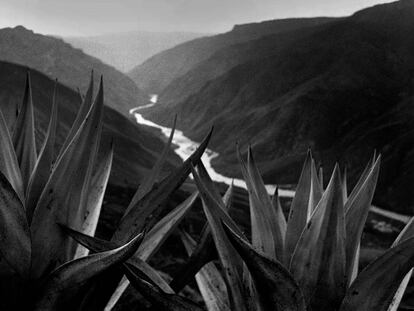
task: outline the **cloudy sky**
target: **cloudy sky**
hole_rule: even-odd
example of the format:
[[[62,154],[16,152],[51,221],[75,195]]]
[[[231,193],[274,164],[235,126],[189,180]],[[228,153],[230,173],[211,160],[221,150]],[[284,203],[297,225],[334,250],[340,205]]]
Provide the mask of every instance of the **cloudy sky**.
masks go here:
[[[64,35],[89,35],[137,30],[156,31],[188,31],[210,33],[227,31],[235,24],[279,18],[309,16],[340,16],[349,15],[362,8],[385,2],[392,2],[387,0],[226,0],[0,0],[0,28],[22,25],[41,33]]]

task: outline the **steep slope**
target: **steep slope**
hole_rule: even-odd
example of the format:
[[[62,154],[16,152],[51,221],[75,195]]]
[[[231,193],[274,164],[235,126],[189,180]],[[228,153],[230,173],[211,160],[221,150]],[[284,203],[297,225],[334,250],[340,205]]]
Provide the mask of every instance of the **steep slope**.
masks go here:
[[[222,34],[196,39],[179,45],[173,48],[160,53],[152,57],[132,70],[129,75],[136,83],[139,87],[151,93],[159,93],[172,81],[176,78],[180,77],[189,71],[196,65],[206,60],[221,49],[231,45],[256,39],[267,35],[309,27],[329,22],[334,19],[326,18],[305,18],[301,19],[289,19],[277,20],[241,25],[237,25],[229,32]]]
[[[174,105],[186,100],[193,94],[197,94],[206,83],[219,77],[238,65],[251,61],[263,59],[276,54],[290,44],[305,38],[324,27],[325,24],[298,29],[285,31],[275,34],[265,36],[258,39],[232,45],[219,50],[206,60],[196,65],[184,75],[173,80],[162,91],[159,95],[161,105]]]
[[[204,83],[197,92],[175,105],[161,104],[147,113],[150,119],[163,122],[162,116],[177,113],[181,118],[179,123],[186,134],[198,141],[205,130],[214,124],[215,132],[211,147],[223,155],[215,163],[217,168],[226,174],[236,176],[240,175],[235,156],[235,142],[239,141],[242,146],[252,144],[259,160],[267,182],[292,183],[297,179],[301,162],[308,147],[317,152],[317,158],[326,165],[325,169],[328,173],[336,160],[346,165],[353,181],[375,148],[384,155],[377,202],[396,210],[413,213],[414,200],[411,195],[411,188],[414,181],[414,121],[414,86],[412,78],[414,74],[414,1],[400,1],[363,10],[348,18],[322,26],[318,29],[286,44],[263,57],[255,58],[236,66],[218,77]]]
[[[88,37],[68,37],[62,38],[73,46],[81,49],[86,53],[95,57],[123,72],[129,71],[150,57],[162,51],[187,41],[203,36],[204,34],[187,32],[151,32],[138,31],[134,32],[119,33]]]
[[[160,138],[143,126],[138,126],[128,120],[123,116],[110,107],[105,107],[104,116],[104,130],[102,140],[102,146],[107,147],[113,139],[115,153],[113,167],[110,179],[110,184],[136,187],[146,172],[152,167],[164,144]],[[13,124],[16,106],[21,104],[24,88],[26,68],[18,65],[0,61],[0,108],[9,124]],[[35,70],[31,70],[33,97],[35,108],[36,131],[37,147],[40,148],[49,120],[54,83],[45,75]],[[74,91],[59,83],[57,93],[57,98],[59,105],[59,124],[57,144],[62,144],[75,116],[80,103],[79,95]],[[171,152],[170,161],[168,168],[179,163],[180,159]],[[110,82],[104,78],[104,85],[105,89],[109,86]]]
[[[126,115],[129,109],[139,105],[145,103],[146,97],[128,77],[97,59],[84,53],[80,50],[74,48],[60,39],[35,33],[20,26],[13,28],[8,28],[0,29],[0,60],[7,61],[30,67],[45,73],[52,78],[57,78],[64,84],[74,89],[79,88],[84,89],[88,84],[89,72],[93,69],[96,75],[104,75],[107,82],[106,105],[116,109]]]

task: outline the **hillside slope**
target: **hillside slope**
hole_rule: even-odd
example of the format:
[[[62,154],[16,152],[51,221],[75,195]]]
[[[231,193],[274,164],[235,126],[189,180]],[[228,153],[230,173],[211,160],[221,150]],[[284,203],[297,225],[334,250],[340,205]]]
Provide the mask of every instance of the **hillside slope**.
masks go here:
[[[326,18],[304,18],[302,19],[291,19],[275,20],[242,25],[237,25],[229,32],[222,34],[200,38],[184,43],[155,55],[129,72],[129,76],[134,80],[139,87],[151,93],[159,93],[172,81],[177,78],[182,76],[198,64],[206,60],[219,50],[234,44],[250,41],[267,35],[309,27],[329,22],[334,19]]]
[[[206,60],[196,65],[184,75],[173,80],[165,87],[159,95],[161,105],[174,105],[186,100],[191,96],[198,93],[207,83],[219,77],[239,65],[251,61],[263,59],[271,57],[281,51],[287,46],[293,43],[306,38],[313,33],[323,28],[325,24],[298,29],[286,31],[261,37],[257,39],[228,46],[221,49]]]
[[[104,128],[101,146],[108,147],[113,139],[115,153],[110,182],[113,185],[136,187],[143,177],[153,165],[163,146],[164,142],[160,138],[143,126],[138,126],[110,107],[105,107],[104,114]],[[0,61],[0,108],[9,124],[13,123],[16,106],[21,104],[24,90],[26,68],[18,65]],[[51,99],[53,94],[54,82],[45,75],[35,70],[31,70],[31,76],[35,114],[37,147],[40,148],[49,120],[51,105]],[[57,92],[59,125],[58,132],[57,145],[62,144],[73,121],[80,103],[79,94],[65,86],[59,84]],[[171,152],[168,169],[180,163],[180,159]],[[108,87],[110,82],[104,78],[104,89]]]
[[[73,46],[81,49],[86,53],[95,57],[123,72],[129,71],[150,57],[162,51],[187,41],[203,36],[204,34],[187,32],[151,32],[138,31],[134,32],[119,33],[87,37],[66,37],[62,39]]]
[[[317,159],[325,164],[325,171],[329,172],[336,160],[347,166],[352,182],[375,149],[383,154],[383,160],[377,202],[383,206],[409,213],[414,213],[414,200],[411,195],[411,188],[414,181],[414,123],[414,82],[414,2],[406,0],[363,10],[348,18],[324,25],[318,29],[286,44],[262,57],[251,59],[204,83],[197,92],[174,105],[161,103],[146,113],[150,119],[164,123],[163,116],[178,113],[180,117],[179,124],[186,134],[197,141],[201,138],[201,134],[214,123],[215,131],[211,146],[222,155],[215,163],[220,172],[233,176],[240,176],[235,153],[235,142],[239,141],[243,147],[252,144],[267,182],[292,183],[297,179],[301,162],[309,146],[316,152]]]
[[[0,60],[14,63],[30,67],[38,70],[46,74],[51,78],[57,78],[64,84],[73,89],[79,88],[83,89],[88,86],[89,73],[93,69],[96,75],[104,75],[107,82],[106,95],[106,105],[116,109],[126,115],[129,109],[145,103],[147,98],[143,92],[139,90],[132,80],[112,67],[105,64],[101,61],[84,53],[80,50],[74,48],[60,39],[35,33],[21,26],[13,28],[8,28],[0,29]]]

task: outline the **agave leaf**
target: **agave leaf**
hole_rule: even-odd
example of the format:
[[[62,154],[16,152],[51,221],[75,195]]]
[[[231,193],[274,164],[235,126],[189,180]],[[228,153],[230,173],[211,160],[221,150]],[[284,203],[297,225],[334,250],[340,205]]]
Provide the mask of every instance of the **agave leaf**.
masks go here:
[[[212,180],[207,171],[202,161],[200,161],[197,166],[198,173],[200,177],[204,182],[206,188],[217,202],[220,205],[224,208],[223,199],[221,196],[219,191]]]
[[[232,202],[234,194],[234,186],[233,181],[228,187],[222,199],[225,206],[225,210],[228,211],[229,211],[231,207],[233,202]],[[208,224],[205,225],[208,227]]]
[[[94,252],[102,252],[117,248],[118,246],[116,243],[109,241],[90,236],[69,227],[64,224],[58,223],[59,226],[63,231],[77,242],[90,250]],[[142,238],[143,241],[143,233]]]
[[[110,150],[106,154],[100,163],[96,171],[95,176],[93,176],[91,183],[86,212],[83,223],[80,231],[87,235],[94,236],[97,226],[101,210],[102,204],[112,165],[113,155],[113,146],[111,142]],[[88,255],[89,252],[88,249],[80,245],[79,244],[76,251],[75,258],[79,258]]]
[[[243,311],[246,310],[246,294],[243,282],[243,263],[235,250],[230,243],[224,231],[222,223],[231,224],[228,226],[237,228],[237,226],[231,219],[223,207],[214,197],[206,187],[207,186],[196,171],[193,169],[192,173],[196,184],[201,196],[203,205],[203,209],[211,229],[213,237],[224,273],[227,287],[230,297],[231,309]],[[239,228],[237,232],[241,232]]]
[[[211,232],[210,227],[207,222],[202,231],[200,241],[192,252],[191,256],[189,258],[182,268],[178,270],[170,284],[170,285],[176,293],[180,292],[196,274],[201,268],[209,262],[217,257],[217,252],[215,247],[213,238]],[[226,192],[223,197],[223,201],[226,207],[226,210],[229,210],[233,194],[233,183],[228,188]]]
[[[311,215],[315,209],[321,198],[323,193],[323,189],[318,179],[315,163],[315,162],[312,158],[311,171],[311,186],[309,199],[308,212],[308,218],[309,220]]]
[[[211,261],[217,258],[217,253],[211,231],[208,225],[203,229],[200,240],[195,249],[194,249],[184,265],[176,272],[174,277],[170,284],[171,288],[178,294],[193,278],[201,268]]]
[[[335,310],[338,306],[345,292],[346,281],[345,280],[345,224],[341,180],[338,166],[336,166],[328,186],[298,242],[290,265],[290,271],[301,287],[305,296],[306,302],[316,310]]]
[[[214,200],[215,202],[214,207],[219,207],[214,210],[216,211],[218,217],[222,218],[224,222],[236,232],[240,235],[244,237],[243,233],[226,211],[227,209],[225,203],[221,198],[219,192],[212,181],[201,160],[197,166],[198,178],[202,183],[196,184],[200,192],[200,185],[206,194],[203,199],[207,202],[207,200]],[[193,174],[194,172],[194,168],[192,168]]]
[[[94,75],[93,70],[91,71],[90,82],[85,97],[82,97],[78,89],[78,92],[80,96],[81,103],[80,108],[65,140],[60,150],[59,154],[57,158],[59,159],[63,154],[75,136],[78,130],[88,114],[93,104],[93,99],[94,79]]]
[[[396,245],[405,240],[409,238],[414,237],[414,217],[412,217],[409,222],[408,222],[404,228],[397,237],[395,241],[393,243],[392,247],[396,246]]]
[[[205,303],[208,311],[224,311],[229,310],[230,304],[228,300],[228,296],[225,282],[222,276],[215,265],[215,264],[210,262],[203,266],[200,270],[195,276],[198,287]],[[189,256],[196,248],[196,243],[189,234],[185,232],[181,232],[180,236]]]
[[[321,166],[320,165],[318,173],[320,185],[323,190],[324,187],[324,182],[323,167]]]
[[[413,273],[413,269],[411,269],[404,278],[399,287],[388,309],[388,311],[397,311],[406,289]],[[414,216],[410,221],[400,233],[394,242],[392,246],[393,247],[406,240],[410,238],[414,237]]]
[[[50,119],[45,138],[36,163],[29,181],[26,193],[26,213],[30,224],[33,213],[39,198],[43,189],[46,184],[51,172],[54,159],[55,149],[56,134],[57,122],[58,104],[56,100],[57,86],[57,82],[56,80],[54,87],[53,101],[50,115]]]
[[[346,203],[348,197],[347,180],[347,170],[345,166],[345,168],[342,177],[342,189],[344,204]]]
[[[348,199],[345,205],[346,233],[347,237],[346,242],[346,268],[348,280],[348,285],[353,281],[352,276],[354,270],[357,270],[359,257],[357,257],[357,249],[359,246],[364,226],[368,215],[375,189],[379,173],[380,159],[379,157],[378,159],[366,175],[365,173],[366,179],[359,185],[359,190],[354,194],[352,198]]]
[[[285,265],[289,265],[289,263],[302,232],[306,225],[309,214],[309,209],[308,209],[311,190],[311,176],[312,156],[310,151],[308,151],[307,157],[303,166],[300,178],[299,179],[295,195],[291,204],[287,225],[285,244]]]
[[[232,182],[228,187],[223,197],[223,201],[226,207],[226,210],[229,211],[233,203],[234,189],[234,180],[232,180]]]
[[[126,264],[133,266],[135,272],[139,277],[152,284],[157,286],[164,292],[168,294],[175,294],[175,293],[168,284],[157,271],[144,261],[139,258],[135,256],[133,259],[128,260]],[[129,287],[130,283],[129,279],[125,276],[123,276],[117,287],[105,307],[105,310],[112,310],[118,302],[127,288]]]
[[[370,172],[371,171],[374,164],[376,162],[375,155],[374,156],[374,160],[372,159],[370,160],[364,169],[359,178],[356,184],[352,190],[349,196],[348,195],[348,199],[351,203],[355,198],[356,194],[358,193],[360,189],[367,177]]]
[[[37,160],[36,141],[35,142],[34,112],[31,87],[30,74],[31,73],[27,72],[25,90],[22,107],[21,108],[17,119],[12,138],[23,181],[23,189],[25,190],[29,181],[29,179],[32,173]]]
[[[198,192],[195,192],[188,198],[156,224],[147,234],[142,244],[134,256],[144,261],[149,260],[156,251],[157,251],[178,225],[193,205],[198,196]],[[118,286],[117,290],[111,298],[108,304],[115,305],[129,284],[128,279],[123,278]]]
[[[410,238],[389,249],[361,272],[348,290],[341,306],[340,311],[356,310],[365,311],[371,310],[382,311],[387,311],[392,302],[397,291],[401,283],[414,265],[414,238]]]
[[[172,129],[168,140],[167,144],[165,144],[164,148],[160,156],[149,174],[145,179],[142,185],[138,189],[134,195],[125,212],[126,215],[129,211],[144,197],[144,195],[150,191],[160,173],[161,169],[165,162],[171,147],[172,140],[175,132],[176,126],[177,116],[175,116]]]
[[[221,199],[220,194],[202,162],[201,160],[197,166],[197,170],[199,178],[203,183],[203,188],[209,195],[210,199],[214,199],[217,204],[221,209],[216,209],[222,219],[223,217],[224,222],[240,235],[245,236],[233,220],[226,211],[228,211],[230,207],[233,190],[233,184],[231,184],[222,198]],[[191,169],[194,170],[194,168]]]
[[[136,257],[134,257],[127,261],[128,264],[135,267],[134,271],[138,273],[141,270],[140,277],[149,282],[157,286],[163,291],[166,293],[171,294],[175,293],[164,279],[159,273],[158,271],[157,271],[144,261]]]
[[[157,250],[167,238],[170,234],[178,225],[183,218],[188,212],[193,205],[196,200],[198,196],[198,191],[196,191],[182,203],[169,213],[154,226],[147,234],[142,244],[137,253],[137,257],[138,257],[145,261],[149,259]]]
[[[349,276],[347,276],[348,285],[354,281],[352,280],[355,280],[358,274],[359,270],[359,261],[361,249],[360,243],[358,243],[355,255],[356,261],[355,259],[355,264],[353,265],[353,269],[351,275]]]
[[[123,262],[133,255],[140,244],[142,240],[142,236],[137,236],[128,243],[118,248],[76,259],[66,263],[52,272],[47,278],[39,300],[36,305],[36,310],[55,310],[60,296],[67,290],[71,288],[80,286],[95,276],[103,272],[109,268],[115,265]]]
[[[131,256],[127,261],[130,265],[134,266],[141,271],[140,275],[145,279],[161,288],[164,292],[169,293],[175,293],[168,284],[160,275],[160,274],[144,261],[136,256]],[[80,244],[94,252],[103,252],[117,247],[113,242],[103,240],[93,237],[87,235],[62,225],[62,227],[65,231],[69,235]],[[129,283],[126,278],[123,278],[118,288],[123,290],[122,291],[113,295],[118,298],[109,301],[107,307],[110,310],[115,305],[119,298],[125,290]],[[144,235],[140,234],[142,240],[144,239]]]
[[[61,261],[65,261],[74,254],[74,248],[67,236],[63,234],[57,222],[79,229],[82,224],[88,195],[93,164],[98,149],[103,120],[103,87],[101,78],[100,88],[96,100],[78,131],[66,149],[58,160],[46,185],[40,197],[33,215],[31,229],[33,245],[32,258],[32,277],[40,277],[46,269],[50,269]]]
[[[127,213],[122,218],[118,227],[113,236],[113,241],[121,242],[140,231],[149,223],[152,222],[147,219],[155,212],[160,212],[160,206],[164,205],[170,194],[182,184],[190,173],[191,166],[199,162],[201,157],[205,150],[212,134],[212,129],[197,149],[182,165],[182,166],[175,170],[159,183],[154,185],[150,192],[149,192]]]
[[[83,102],[85,98],[85,97],[82,93],[79,87],[76,87],[76,91],[81,102]],[[93,70],[92,71],[93,73]]]
[[[243,259],[249,270],[253,279],[262,310],[264,311],[271,310],[301,310],[305,311],[306,307],[305,300],[300,288],[292,276],[282,263],[256,251],[254,247],[245,241],[225,225],[225,231],[230,241]]]
[[[247,167],[238,149],[239,160],[241,164],[243,176],[246,182],[249,194],[252,237],[252,245],[254,247],[273,259],[283,260],[284,241],[286,226],[286,221],[283,214],[275,209],[268,194],[259,171],[255,163],[251,148],[248,149],[248,158]]]
[[[96,172],[91,181],[90,192],[88,196],[87,210],[82,227],[82,232],[89,235],[94,235],[95,233],[106,188],[108,183],[112,165],[114,150],[113,144],[111,143],[109,151],[107,151],[105,155],[97,167]]]
[[[103,89],[103,78],[102,75],[99,87],[98,94],[96,100],[98,102],[93,104],[97,106],[97,120],[94,125],[89,131],[89,133],[94,131],[97,132],[91,135],[96,140],[89,141],[90,145],[90,151],[89,158],[83,159],[87,163],[85,176],[77,180],[83,181],[83,185],[80,194],[79,210],[70,215],[69,224],[79,227],[84,223],[85,216],[88,212],[88,203],[93,203],[89,201],[91,198],[91,184],[93,171],[98,154],[103,126],[103,114],[104,110]],[[110,166],[106,168],[108,177],[109,179]],[[95,214],[96,222],[100,216]],[[72,257],[75,253],[76,248],[73,248]],[[119,243],[124,245],[125,243]]]
[[[158,287],[149,283],[141,278],[136,274],[133,266],[126,264],[125,267],[125,272],[132,285],[151,303],[156,310],[175,311],[201,311],[203,310],[200,306],[185,298],[175,294],[169,294],[164,292]]]
[[[16,193],[22,201],[24,197],[23,184],[22,178],[19,166],[16,155],[7,125],[0,110],[0,167],[0,172],[5,176],[12,186]]]
[[[104,309],[104,311],[109,311],[113,310],[118,302],[121,298],[127,288],[129,287],[130,283],[128,279],[125,275],[123,275],[119,283],[113,292],[112,296],[109,299]]]
[[[285,240],[287,225],[285,217],[283,211],[280,201],[279,195],[279,191],[278,187],[276,187],[272,198],[272,202],[273,208],[276,210],[277,218],[282,220],[278,222],[281,227],[281,231],[285,234],[283,234],[283,240]]]
[[[148,264],[144,261],[137,257],[127,261],[127,264],[134,267],[134,271],[139,277],[152,284],[157,286],[164,292],[168,294],[175,294],[175,293],[168,284],[159,273]],[[105,310],[112,310],[115,306],[123,294],[130,284],[130,282],[126,276],[123,276],[116,289],[105,307]]]
[[[30,268],[31,252],[31,245],[29,229],[23,205],[12,186],[2,172],[0,172],[0,226],[1,230],[0,239],[0,249],[1,257],[4,258],[11,267],[22,276],[27,276]]]
[[[175,293],[157,271],[153,269],[150,265],[138,258],[134,258],[135,263],[127,262],[132,265],[136,268],[136,274],[141,278],[154,285],[157,285],[160,289],[166,293],[171,294],[175,294]],[[130,282],[126,276],[123,276],[117,287],[110,298],[106,305],[104,310],[107,311],[112,310],[116,305],[122,296],[125,291],[129,286]]]
[[[69,235],[80,244],[94,252],[101,252],[116,248],[117,246],[113,242],[107,241],[90,236],[77,231],[63,225],[61,225],[65,232]],[[141,270],[142,276],[147,280],[160,287],[164,291],[168,293],[172,293],[174,292],[165,280],[161,277],[157,271],[144,261],[136,256],[132,256],[126,261],[131,265],[135,266],[137,269]],[[141,243],[144,238],[144,234],[140,234],[141,238]]]
[[[3,116],[7,124],[9,131],[11,137],[12,137],[14,132],[14,127],[15,129],[19,113],[19,105],[17,104],[18,105],[14,105],[14,109],[7,110],[3,110],[3,107],[2,110]]]
[[[410,281],[414,271],[413,267],[405,276],[403,280],[401,282],[389,306],[387,310],[388,311],[397,311],[399,308],[401,301],[402,300],[405,293],[407,287]]]

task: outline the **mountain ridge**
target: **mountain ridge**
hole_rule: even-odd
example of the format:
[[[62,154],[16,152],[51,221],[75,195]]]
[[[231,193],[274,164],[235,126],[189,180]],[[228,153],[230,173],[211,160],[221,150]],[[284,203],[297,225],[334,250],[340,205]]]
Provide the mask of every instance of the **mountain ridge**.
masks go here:
[[[250,24],[249,29],[254,28],[250,31],[239,31],[239,27],[225,33],[196,39],[179,45],[155,55],[129,72],[129,75],[139,87],[150,93],[158,93],[170,83],[174,79],[182,76],[199,63],[207,59],[221,48],[234,44],[249,41],[268,34],[301,28],[328,22],[334,19],[325,17],[317,18],[289,19],[276,20],[265,22],[272,26],[268,26],[263,29],[262,24]],[[253,30],[259,27],[261,31]]]
[[[140,90],[129,78],[112,67],[95,58],[84,53],[80,49],[76,49],[62,40],[54,37],[38,34],[21,26],[13,28],[6,28],[0,29],[0,60],[11,62],[36,69],[46,74],[52,79],[57,78],[64,84],[73,89],[87,87],[90,71],[94,70],[96,75],[104,75],[108,85],[106,93],[106,104],[111,107],[116,109],[127,116],[130,108],[146,103],[147,98],[145,93]]]
[[[118,33],[84,37],[63,37],[62,39],[77,48],[81,49],[86,53],[95,57],[125,73],[155,54],[179,44],[196,38],[205,36],[207,34],[187,32],[158,32],[132,31],[130,32]]]

